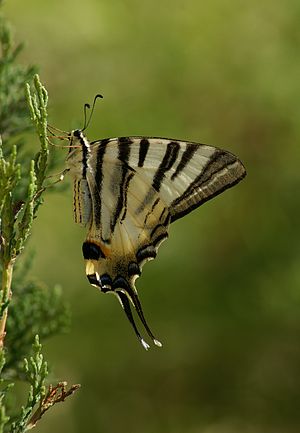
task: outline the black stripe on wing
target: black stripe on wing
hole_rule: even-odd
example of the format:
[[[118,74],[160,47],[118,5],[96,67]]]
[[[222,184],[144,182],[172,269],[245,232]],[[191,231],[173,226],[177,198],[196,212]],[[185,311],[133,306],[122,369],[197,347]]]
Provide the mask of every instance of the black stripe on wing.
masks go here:
[[[106,150],[107,145],[110,141],[110,139],[101,140],[97,151],[97,157],[95,173],[95,186],[93,196],[93,202],[94,218],[97,228],[99,228],[101,224],[101,195],[102,191],[103,173],[103,161]]]
[[[175,221],[224,191],[241,181],[246,174],[245,168],[239,160],[233,155],[227,152],[217,149],[202,171],[188,187],[183,194],[172,202],[170,206],[171,222]]]
[[[82,214],[80,196],[80,185],[81,181],[80,180],[76,180],[74,181],[73,190],[73,211],[75,218],[75,222],[78,223],[82,223]]]
[[[145,261],[151,260],[156,258],[158,248],[163,241],[168,238],[168,230],[166,225],[159,223],[152,230],[150,234],[150,242],[147,244],[139,248],[136,254],[136,257],[138,264],[143,265]]]
[[[129,182],[133,176],[133,172],[134,173],[128,164],[130,153],[130,145],[132,144],[132,140],[127,137],[120,137],[118,140],[118,159],[122,162],[121,171],[121,175],[119,183],[119,191],[116,206],[111,223],[111,231],[113,232],[117,222],[123,210],[126,203],[127,199],[126,199]],[[127,178],[128,174],[130,175],[128,180]]]
[[[144,221],[144,226],[146,226],[148,221],[148,219],[152,214],[155,208],[158,204],[160,202],[160,198],[158,197],[157,197],[153,204],[151,208],[146,215]]]
[[[180,144],[178,142],[172,141],[167,145],[165,154],[162,161],[159,166],[154,176],[152,184],[153,188],[157,191],[159,191],[166,172],[170,170],[177,159],[180,148]]]
[[[127,213],[127,206],[128,192],[129,184],[132,179],[134,176],[135,172],[133,171],[132,171],[127,174],[123,190],[124,198],[123,207],[123,211],[122,215],[120,219],[121,223],[125,218]]]
[[[177,159],[180,148],[180,143],[175,141],[171,141],[167,143],[166,150],[163,159],[159,165],[154,175],[152,182],[152,187],[148,191],[140,205],[137,209],[135,213],[137,215],[144,210],[146,206],[150,203],[155,193],[160,191],[161,186],[165,177],[165,173],[171,169]]]
[[[145,161],[149,148],[150,144],[148,139],[146,138],[142,138],[140,142],[139,153],[138,167],[143,167]]]
[[[186,148],[182,155],[181,159],[175,171],[171,176],[171,180],[174,181],[178,175],[182,172],[192,158],[195,153],[199,147],[199,145],[194,143],[187,143]]]
[[[146,260],[150,260],[156,258],[157,252],[155,247],[151,244],[141,247],[137,252],[136,255],[137,262],[140,264]]]

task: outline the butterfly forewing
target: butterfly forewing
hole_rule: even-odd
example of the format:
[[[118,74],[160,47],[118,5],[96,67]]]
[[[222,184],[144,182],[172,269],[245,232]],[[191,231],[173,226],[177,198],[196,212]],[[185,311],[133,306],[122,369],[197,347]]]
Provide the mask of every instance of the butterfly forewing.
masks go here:
[[[156,257],[158,246],[167,238],[169,224],[240,181],[246,173],[242,163],[232,154],[214,147],[195,143],[161,138],[129,137],[102,140],[90,143],[86,140],[81,131],[77,131],[81,146],[81,179],[78,175],[77,164],[74,185],[74,210],[76,222],[82,222],[88,226],[87,238],[83,246],[83,252],[86,263],[86,272],[91,284],[98,286],[102,291],[112,291],[117,295],[127,315],[144,346],[147,345],[138,333],[124,297],[124,293],[136,309],[149,334],[156,344],[160,343],[153,336],[145,321],[133,282],[140,274],[143,263]],[[68,158],[71,172],[75,171],[71,161],[79,158],[77,148],[73,155]]]

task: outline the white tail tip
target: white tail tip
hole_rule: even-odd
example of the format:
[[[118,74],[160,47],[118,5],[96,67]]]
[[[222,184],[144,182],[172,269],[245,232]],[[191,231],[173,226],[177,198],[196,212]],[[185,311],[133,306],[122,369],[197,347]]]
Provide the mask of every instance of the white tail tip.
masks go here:
[[[159,347],[162,347],[162,343],[159,341],[155,339],[153,340],[155,345]]]
[[[141,340],[140,339],[141,343],[143,346],[145,350],[147,350],[151,347],[142,339]]]

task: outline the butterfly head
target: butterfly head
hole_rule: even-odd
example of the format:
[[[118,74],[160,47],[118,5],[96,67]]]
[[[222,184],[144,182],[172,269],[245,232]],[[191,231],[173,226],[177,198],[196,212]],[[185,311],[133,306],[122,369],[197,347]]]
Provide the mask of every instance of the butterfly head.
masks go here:
[[[88,149],[89,147],[89,143],[82,130],[78,129],[75,129],[68,133],[67,137],[66,137],[69,142],[69,153],[76,149],[81,149],[81,150],[85,148]]]
[[[86,173],[87,167],[88,156],[90,152],[90,145],[88,140],[85,136],[82,130],[77,129],[72,131],[66,136],[69,141],[69,151],[66,160],[66,165],[74,175],[80,175],[84,177],[83,174]]]
[[[52,143],[48,137],[49,143],[55,146],[62,147],[67,147],[69,150],[67,158],[67,162],[72,159],[77,155],[83,154],[83,159],[85,158],[89,151],[90,146],[88,141],[84,134],[84,132],[88,127],[92,118],[96,102],[98,98],[103,98],[102,94],[97,94],[94,98],[92,109],[89,103],[84,103],[84,124],[82,129],[75,129],[68,133],[64,131],[52,126],[48,124],[47,128],[50,135],[58,139],[63,140],[68,140],[70,144],[66,146],[62,146]],[[91,108],[90,116],[87,116],[87,111]],[[61,134],[57,135],[57,133],[58,132]],[[77,163],[76,156],[75,158]]]

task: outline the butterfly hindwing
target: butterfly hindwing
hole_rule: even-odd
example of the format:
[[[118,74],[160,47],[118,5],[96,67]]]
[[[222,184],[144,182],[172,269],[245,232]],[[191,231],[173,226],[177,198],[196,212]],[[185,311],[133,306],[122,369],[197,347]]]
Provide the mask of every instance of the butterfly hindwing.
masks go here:
[[[82,169],[80,176],[76,171],[74,183],[74,210],[75,220],[88,226],[88,234],[82,249],[86,263],[86,272],[90,283],[98,287],[104,292],[111,291],[116,294],[143,345],[147,346],[138,333],[130,311],[129,301],[133,304],[149,334],[156,344],[160,344],[153,336],[145,320],[134,284],[135,280],[141,273],[144,262],[155,258],[160,244],[167,238],[169,224],[240,181],[245,175],[245,170],[241,162],[231,153],[206,145],[162,138],[128,137],[101,140],[89,143],[81,132],[77,130],[82,149],[81,161]],[[77,157],[75,150],[73,160]]]

